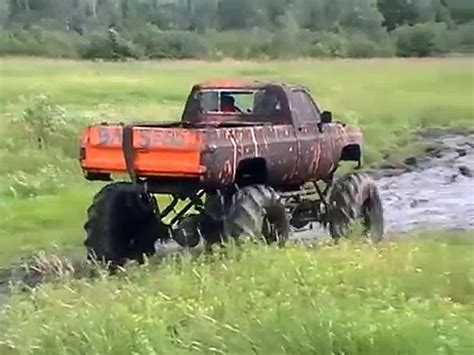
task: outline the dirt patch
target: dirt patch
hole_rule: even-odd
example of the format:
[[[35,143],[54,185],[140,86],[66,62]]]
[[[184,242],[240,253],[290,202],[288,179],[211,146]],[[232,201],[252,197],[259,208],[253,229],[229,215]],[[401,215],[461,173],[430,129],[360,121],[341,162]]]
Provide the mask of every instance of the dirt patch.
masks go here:
[[[46,281],[52,281],[75,278],[87,277],[92,275],[93,269],[83,260],[73,260],[68,256],[47,255],[46,253],[39,253],[38,255],[27,260],[20,264],[15,264],[5,268],[0,268],[0,306],[4,303],[10,293],[12,285],[25,291],[34,287]]]
[[[97,277],[110,275],[106,268],[100,265],[95,265],[78,256],[64,254],[58,255],[41,252],[35,256],[27,259],[20,263],[11,265],[5,268],[0,268],[0,309],[7,301],[13,286],[21,291],[28,292],[45,282],[62,282],[73,279],[87,279],[92,280]],[[194,257],[199,256],[203,250],[202,246],[190,250],[186,250],[178,246],[175,241],[159,247],[157,253],[149,262],[157,265],[168,256],[183,253],[189,253]]]

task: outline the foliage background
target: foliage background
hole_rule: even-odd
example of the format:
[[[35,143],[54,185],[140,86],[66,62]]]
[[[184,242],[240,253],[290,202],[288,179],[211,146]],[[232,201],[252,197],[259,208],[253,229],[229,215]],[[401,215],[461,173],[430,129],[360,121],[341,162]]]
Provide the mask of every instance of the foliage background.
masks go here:
[[[474,1],[464,0],[192,0],[0,0],[0,55],[37,55],[51,57],[84,58],[100,58],[108,60],[137,59],[183,58],[214,59],[229,57],[244,59],[256,58],[339,57],[431,56],[451,52],[472,52],[474,48]]]

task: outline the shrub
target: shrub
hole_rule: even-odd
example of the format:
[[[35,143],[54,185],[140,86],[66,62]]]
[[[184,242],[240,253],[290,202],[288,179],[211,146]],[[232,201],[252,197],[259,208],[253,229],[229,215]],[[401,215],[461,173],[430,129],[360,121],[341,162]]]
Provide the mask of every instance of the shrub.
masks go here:
[[[33,26],[28,29],[12,29],[0,32],[0,55],[33,55],[37,56],[116,60],[137,59],[144,57],[155,59],[169,58],[174,59],[194,58],[203,59],[229,57],[239,59],[251,59],[311,57],[388,57],[396,54],[400,56],[427,56],[442,52],[455,51],[469,52],[474,50],[474,21],[448,31],[444,23],[429,23],[412,26],[403,26],[393,31],[391,35],[377,33],[371,34],[346,32],[340,28],[335,32],[301,30],[289,23],[275,32],[257,28],[250,30],[198,33],[186,31],[161,31],[157,26],[149,24],[132,23],[116,32],[115,30],[92,32],[82,35],[72,31],[64,32],[54,23],[45,27]]]
[[[442,49],[439,45],[439,40],[443,34],[447,31],[444,24],[427,23],[425,24],[417,24],[413,26],[403,26],[393,31],[393,36],[395,36],[397,47],[397,55],[406,57],[411,56],[416,56],[423,57],[432,55],[440,52]]]
[[[0,143],[0,176],[4,177],[0,191],[0,195],[27,197],[43,194],[56,192],[72,180],[80,176],[77,172],[78,138],[79,130],[89,123],[81,117],[71,122],[71,118],[66,118],[66,112],[62,107],[56,104],[47,95],[40,95],[26,101],[25,108],[18,116],[9,116],[2,126],[2,131],[9,132]]]
[[[82,57],[86,59],[93,59],[97,58],[115,60],[123,60],[129,58],[138,59],[142,54],[139,48],[130,40],[120,33],[112,29],[111,29],[106,33],[97,33],[92,36],[88,45],[84,48]]]
[[[455,52],[474,52],[474,21],[469,23],[461,25],[451,31],[447,31],[441,34],[438,40],[437,44],[442,50],[446,52],[450,51]]]
[[[66,125],[65,118],[65,112],[63,108],[55,104],[45,95],[39,95],[32,100],[24,110],[21,116],[13,120],[21,127],[26,135],[32,142],[36,142],[37,148],[42,149],[46,148],[49,144],[52,137]]]
[[[141,48],[146,57],[156,59],[168,58],[173,59],[200,59],[207,58],[212,55],[211,46],[205,38],[197,33],[185,31],[161,31],[158,27],[151,25],[147,25],[137,30],[133,37],[134,43]]]
[[[355,36],[350,39],[348,45],[347,52],[349,57],[362,58],[369,58],[375,56],[377,51],[377,44],[373,42],[366,37],[361,35],[362,36]]]
[[[271,32],[260,29],[254,29],[250,31],[232,31],[208,33],[208,37],[215,49],[218,56],[223,57],[229,57],[239,59],[248,59],[252,58],[257,59],[263,59],[268,57],[270,46],[274,36]]]
[[[390,57],[395,55],[395,50],[394,46],[392,42],[388,40],[382,40],[378,42],[371,40],[366,36],[362,34],[358,34],[352,36],[349,40],[347,46],[347,56],[354,58],[361,58],[384,57]]]
[[[90,122],[82,117],[75,119],[66,116],[66,112],[64,108],[56,104],[47,95],[38,95],[30,100],[26,100],[25,107],[21,114],[17,116],[11,116],[6,123],[6,128],[14,139],[3,139],[0,145],[0,149],[6,149],[7,151],[19,153],[26,145],[36,150],[56,149],[62,156],[73,158],[77,157],[78,132]]]
[[[100,33],[95,33],[91,35],[89,42],[83,49],[82,58],[87,59],[93,59],[97,58],[108,59],[112,59],[112,51],[109,43],[105,35]]]
[[[459,50],[474,52],[474,21],[470,21],[472,22],[459,26],[458,28],[455,32],[457,36],[457,43],[459,47]]]
[[[308,51],[309,43],[308,39],[303,38],[302,34],[297,32],[278,31],[274,34],[272,39],[269,44],[268,49],[268,54],[273,58],[282,58],[286,59],[295,58],[307,55]]]
[[[345,35],[329,32],[319,32],[314,34],[311,47],[309,50],[309,55],[313,57],[347,57],[348,53],[347,52],[348,41]]]
[[[59,31],[49,30],[34,26],[27,30],[21,29],[0,32],[0,55],[33,55],[49,57],[58,57],[75,58],[79,56],[79,52],[81,47],[86,40],[75,33],[68,33]]]
[[[146,52],[146,55],[151,58],[166,58],[179,59],[192,58],[199,59],[208,57],[211,52],[209,44],[206,40],[199,35],[191,32],[179,31],[168,31],[166,32],[159,32],[159,34],[150,41],[150,45]]]

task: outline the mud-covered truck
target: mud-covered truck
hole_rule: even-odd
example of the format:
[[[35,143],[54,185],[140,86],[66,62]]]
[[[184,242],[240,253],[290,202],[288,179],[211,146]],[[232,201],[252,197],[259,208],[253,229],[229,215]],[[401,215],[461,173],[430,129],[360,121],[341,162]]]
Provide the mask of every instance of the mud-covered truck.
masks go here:
[[[334,239],[341,238],[353,223],[358,222],[372,240],[379,241],[384,234],[382,205],[376,185],[368,176],[354,171],[335,180],[335,173],[341,161],[352,161],[357,170],[361,163],[362,137],[361,129],[333,121],[331,111],[321,111],[306,88],[298,86],[231,80],[215,80],[196,85],[191,89],[180,121],[171,123],[99,124],[88,127],[81,137],[80,164],[87,180],[112,181],[114,177],[128,175],[126,181],[111,182],[96,194],[87,213],[85,245],[90,258],[120,264],[128,260],[142,261],[145,256],[153,255],[158,241],[175,240],[180,246],[192,248],[203,242],[207,249],[233,238],[250,237],[259,238],[268,243],[284,244],[293,230],[318,222],[327,228]],[[170,195],[169,204],[164,207],[160,195]]]

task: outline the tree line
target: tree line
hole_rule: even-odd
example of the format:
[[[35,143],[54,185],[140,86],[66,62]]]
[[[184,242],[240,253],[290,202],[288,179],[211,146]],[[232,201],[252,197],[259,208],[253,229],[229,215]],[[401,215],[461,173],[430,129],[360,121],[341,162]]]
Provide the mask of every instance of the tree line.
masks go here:
[[[130,58],[214,58],[225,57],[248,58],[337,57],[406,56],[424,56],[453,51],[472,51],[474,47],[474,1],[470,0],[0,0],[0,55],[40,55],[57,57],[119,59]]]

